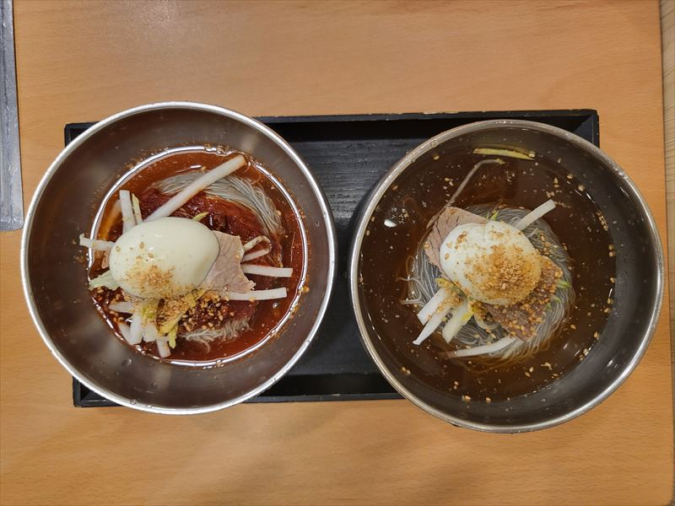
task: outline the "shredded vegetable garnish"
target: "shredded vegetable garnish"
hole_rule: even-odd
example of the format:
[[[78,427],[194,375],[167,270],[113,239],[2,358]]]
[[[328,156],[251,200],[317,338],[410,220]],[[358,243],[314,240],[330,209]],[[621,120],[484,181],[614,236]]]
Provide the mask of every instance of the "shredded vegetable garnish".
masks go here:
[[[207,212],[203,212],[198,214],[192,218],[195,221],[200,221],[204,218],[208,216],[210,214]]]
[[[89,284],[89,289],[91,290],[102,287],[108,288],[112,290],[115,290],[119,288],[119,284],[114,279],[111,272],[108,270],[103,273],[90,281]]]
[[[178,329],[178,325],[176,325],[169,331],[168,336],[169,341],[168,342],[169,346],[171,349],[175,348],[176,344],[177,333]]]
[[[164,320],[159,329],[159,334],[169,334],[179,323],[184,314],[197,305],[198,301],[206,291],[204,290],[193,290],[178,299],[165,303],[162,316]]]
[[[125,313],[130,314],[134,312],[134,307],[132,303],[124,301],[112,303],[107,307],[111,310],[120,313]]]
[[[148,322],[155,322],[157,315],[158,308],[160,301],[159,299],[146,299],[138,304],[138,311],[141,315],[143,319],[144,325]]]

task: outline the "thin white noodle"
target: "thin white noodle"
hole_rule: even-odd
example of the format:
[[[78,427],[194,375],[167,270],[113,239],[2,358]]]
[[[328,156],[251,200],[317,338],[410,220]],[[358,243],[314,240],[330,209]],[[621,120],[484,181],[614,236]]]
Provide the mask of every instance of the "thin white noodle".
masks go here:
[[[550,199],[545,202],[533,210],[517,222],[514,226],[521,231],[525,229],[537,220],[541,218],[546,214],[556,208],[556,203]]]
[[[246,161],[243,156],[238,155],[233,158],[213,169],[207,172],[202,176],[195,180],[175,195],[167,202],[146,218],[146,222],[169,216],[181,207],[193,197],[200,192],[218,180],[223,178],[229,175],[245,165]]]
[[[80,246],[86,247],[91,249],[95,251],[108,251],[114,246],[114,242],[102,240],[92,239],[87,238],[81,233],[79,240]]]
[[[245,274],[249,274],[272,277],[284,278],[288,278],[292,276],[293,270],[292,268],[280,268],[263,265],[247,264],[241,265],[242,270]]]
[[[262,235],[279,236],[284,232],[281,221],[281,216],[272,200],[266,193],[264,189],[244,178],[238,177],[233,174],[215,182],[203,190],[205,195],[222,199],[245,207],[255,213],[266,232]],[[154,186],[167,196],[176,194],[200,177],[203,173],[195,172],[189,172],[176,175],[157,182]]]
[[[252,291],[244,293],[228,292],[221,292],[220,296],[227,300],[250,301],[270,300],[284,298],[288,295],[285,287],[265,290]]]
[[[136,225],[136,220],[134,216],[130,193],[128,190],[120,190],[119,195],[119,200],[121,208],[123,219],[123,233],[127,232]]]

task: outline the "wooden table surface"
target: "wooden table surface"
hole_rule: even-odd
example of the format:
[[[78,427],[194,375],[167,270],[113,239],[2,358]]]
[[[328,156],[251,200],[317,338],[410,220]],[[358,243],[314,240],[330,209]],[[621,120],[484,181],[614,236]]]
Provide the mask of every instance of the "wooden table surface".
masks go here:
[[[29,199],[46,168],[62,148],[64,123],[96,120],[123,109],[148,102],[178,99],[220,104],[251,115],[271,115],[433,111],[590,108],[599,110],[602,148],[626,169],[648,200],[665,241],[666,222],[659,10],[658,1],[548,1],[258,3],[166,2],[15,2],[16,50],[25,199]],[[157,416],[120,408],[79,410],[72,407],[70,377],[50,355],[30,321],[21,292],[19,269],[20,232],[1,233],[1,504],[215,504],[219,503],[276,504],[667,504],[672,496],[673,446],[668,300],[651,346],[636,371],[612,397],[591,412],[563,426],[536,433],[509,436],[478,433],[446,425],[403,401],[248,405],[196,417]]]

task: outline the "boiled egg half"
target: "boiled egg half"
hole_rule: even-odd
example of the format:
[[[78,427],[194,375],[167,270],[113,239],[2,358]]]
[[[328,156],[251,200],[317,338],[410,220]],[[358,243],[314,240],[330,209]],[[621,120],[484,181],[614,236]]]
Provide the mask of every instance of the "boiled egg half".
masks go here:
[[[111,250],[109,259],[110,271],[114,280],[127,292],[140,298],[174,298],[184,294],[195,288],[204,280],[219,254],[219,243],[212,231],[202,224],[191,219],[172,217],[166,217],[141,223],[119,237]]]
[[[541,275],[541,256],[522,232],[513,226],[497,221],[489,221],[483,224],[474,223],[457,226],[448,235],[443,242],[440,251],[440,259],[441,265],[446,274],[470,298],[492,305],[511,305],[524,299],[532,292],[538,283]]]

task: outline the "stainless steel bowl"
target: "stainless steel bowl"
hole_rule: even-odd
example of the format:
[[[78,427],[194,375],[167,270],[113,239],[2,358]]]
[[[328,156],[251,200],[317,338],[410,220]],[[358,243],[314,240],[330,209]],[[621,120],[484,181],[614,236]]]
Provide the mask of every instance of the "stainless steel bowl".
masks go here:
[[[454,425],[490,432],[523,432],[551,427],[570,420],[593,408],[615,391],[635,368],[645,351],[656,326],[662,300],[664,281],[664,263],[662,249],[655,223],[643,198],[626,173],[602,151],[584,139],[558,128],[534,122],[510,120],[494,120],[470,124],[442,133],[416,148],[392,167],[370,194],[358,219],[349,262],[352,302],[364,346],[385,377],[398,392],[424,410]],[[613,241],[617,245],[615,301],[602,335],[584,360],[554,383],[532,394],[497,403],[472,400],[470,410],[458,396],[451,396],[402,371],[394,352],[374,329],[372,322],[377,315],[367,313],[363,291],[369,287],[360,284],[362,240],[373,212],[387,190],[408,171],[423,171],[432,163],[452,164],[451,155],[445,154],[458,145],[470,147],[511,146],[548,154],[551,158],[564,157],[565,168],[582,182],[606,218]]]
[[[186,102],[171,102],[147,105],[124,111],[94,125],[71,143],[54,161],[39,184],[27,214],[22,243],[21,262],[23,285],[30,312],[43,339],[54,355],[71,374],[92,390],[121,405],[152,412],[174,414],[189,414],[213,411],[239,403],[267,389],[289,370],[311,343],[326,310],[333,284],[336,260],[336,244],[333,220],[325,196],[311,172],[291,147],[268,127],[241,114],[218,107]],[[88,294],[86,267],[82,261],[83,251],[76,243],[80,233],[89,231],[101,200],[124,174],[126,163],[166,148],[205,143],[230,146],[254,155],[280,179],[308,218],[305,226],[309,247],[307,271],[311,289],[303,298],[298,311],[281,333],[250,354],[215,368],[176,366],[144,356],[114,337],[95,309]]]

